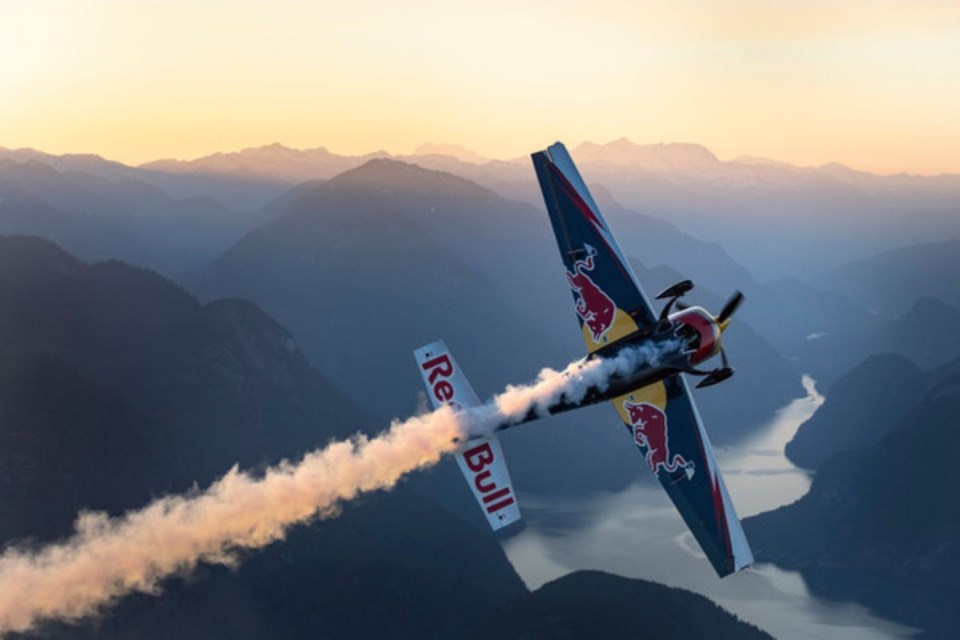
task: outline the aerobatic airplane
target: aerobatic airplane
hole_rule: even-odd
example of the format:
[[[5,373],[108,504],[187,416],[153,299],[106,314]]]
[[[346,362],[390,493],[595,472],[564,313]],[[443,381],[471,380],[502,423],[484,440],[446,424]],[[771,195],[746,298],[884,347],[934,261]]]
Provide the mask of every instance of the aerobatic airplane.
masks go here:
[[[656,297],[666,301],[660,313],[655,312],[564,146],[560,142],[531,155],[566,271],[566,280],[571,289],[589,358],[610,358],[644,347],[655,348],[659,356],[655,364],[640,359],[631,371],[616,375],[601,386],[590,387],[584,396],[572,401],[562,397],[546,410],[552,414],[611,400],[628,432],[721,578],[753,563],[751,551],[727,491],[684,373],[702,378],[698,387],[719,383],[733,374],[722,348],[721,335],[744,296],[737,291],[716,317],[699,307],[688,307],[678,300],[694,286],[689,279],[671,286]],[[521,516],[497,435],[469,439],[455,457],[494,531],[519,520]],[[415,350],[415,356],[433,405],[476,406],[480,401],[442,341]],[[498,425],[498,431],[542,417],[532,409],[529,414]],[[704,370],[700,364],[719,354],[720,366]]]

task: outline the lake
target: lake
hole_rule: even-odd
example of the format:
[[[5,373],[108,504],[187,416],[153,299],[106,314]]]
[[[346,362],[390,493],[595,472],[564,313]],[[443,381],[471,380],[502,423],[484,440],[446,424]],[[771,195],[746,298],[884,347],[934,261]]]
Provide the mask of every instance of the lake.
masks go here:
[[[910,637],[915,630],[874,616],[862,605],[820,599],[809,593],[801,574],[761,563],[720,581],[659,484],[640,482],[619,493],[603,493],[576,500],[547,499],[526,493],[520,496],[528,528],[504,543],[504,549],[520,576],[531,590],[575,570],[593,569],[685,588],[704,595],[735,614],[782,640],[842,637],[846,640]],[[812,480],[809,473],[794,466],[782,453],[799,426],[812,415],[824,401],[809,375],[802,380],[808,395],[786,405],[757,435],[734,447],[719,448],[715,451],[739,516],[745,517],[791,503],[806,493]],[[638,464],[644,464],[638,452]]]

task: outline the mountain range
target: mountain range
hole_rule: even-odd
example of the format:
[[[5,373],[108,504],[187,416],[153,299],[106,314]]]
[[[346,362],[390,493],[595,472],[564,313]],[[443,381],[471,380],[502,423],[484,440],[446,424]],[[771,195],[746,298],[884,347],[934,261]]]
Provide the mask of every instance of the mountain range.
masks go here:
[[[960,176],[951,174],[932,176],[871,174],[832,163],[817,167],[803,167],[752,157],[721,160],[699,144],[637,144],[621,138],[606,144],[584,143],[571,150],[591,185],[604,185],[626,208],[665,218],[690,234],[721,243],[740,263],[770,279],[793,275],[817,276],[831,267],[905,245],[959,237]],[[173,197],[213,196],[230,208],[252,212],[301,181],[331,178],[372,158],[388,157],[460,175],[512,199],[539,201],[528,159],[489,160],[457,145],[423,145],[410,155],[392,155],[382,151],[353,156],[336,154],[324,148],[299,150],[275,144],[226,153],[218,153],[192,160],[159,160],[132,168],[90,155],[52,156],[28,149],[0,149],[0,157],[41,161],[63,170],[80,171],[111,179],[136,179],[162,188]],[[791,236],[789,245],[774,240]]]
[[[122,176],[109,178],[67,169],[57,170],[47,164],[33,160],[22,162],[0,157],[0,234],[23,234],[38,235],[56,242],[87,260],[121,259],[172,274],[198,269],[242,235],[251,222],[248,214],[229,210],[207,195],[175,200],[160,188],[138,179]]]
[[[924,629],[928,637],[952,638],[960,621],[955,603],[960,583],[960,509],[954,493],[960,482],[955,460],[960,453],[960,359],[935,370],[917,380],[901,381],[917,374],[900,359],[884,358],[871,359],[834,385],[828,397],[831,409],[803,426],[787,452],[818,468],[810,492],[795,503],[748,519],[743,523],[758,560],[801,572],[812,592],[836,599],[855,599],[883,614]],[[815,438],[829,433],[829,443],[815,443]]]
[[[43,239],[0,236],[0,467],[0,544],[33,545],[66,536],[79,509],[95,509],[117,514],[158,496],[206,484],[236,463],[254,469],[376,424],[371,415],[350,401],[307,364],[289,333],[248,301],[221,300],[203,304],[158,274],[118,262],[84,263]],[[77,624],[45,623],[37,632],[51,638],[451,637],[527,637],[536,628],[553,637],[589,638],[599,618],[611,632],[632,628],[642,619],[650,628],[671,628],[670,637],[699,637],[705,627],[733,638],[769,638],[698,595],[650,583],[601,574],[571,574],[532,593],[525,588],[494,537],[432,503],[407,484],[389,493],[372,494],[347,505],[338,519],[297,528],[287,539],[249,557],[237,568],[202,566],[196,573],[167,580],[161,592],[127,597],[103,615]],[[616,597],[631,599],[631,608],[610,609]],[[689,620],[674,620],[677,609],[690,613]]]
[[[442,336],[483,398],[583,355],[551,230],[527,159],[489,160],[455,145],[424,145],[408,156],[342,156],[323,149],[301,151],[273,145],[184,162],[166,160],[135,168],[93,156],[0,149],[0,233],[42,237],[0,236],[0,465],[0,542],[64,536],[80,507],[118,513],[155,497],[208,482],[237,462],[254,469],[417,410],[421,385],[409,351]],[[876,176],[833,164],[809,169],[746,156],[725,162],[698,144],[637,145],[621,140],[576,147],[572,152],[649,295],[688,276],[698,283],[688,300],[716,311],[734,288],[748,297],[724,341],[737,374],[722,386],[695,392],[713,441],[735,447],[800,392],[799,374],[813,374],[828,400],[787,447],[791,460],[817,471],[810,493],[795,504],[750,519],[746,525],[759,559],[800,571],[815,594],[864,602],[884,614],[948,637],[958,565],[953,474],[958,408],[960,177]],[[440,636],[477,635],[580,637],[603,616],[610,634],[631,632],[647,611],[631,612],[622,597],[657,603],[662,612],[679,603],[710,620],[712,603],[604,574],[575,573],[530,594],[483,525],[453,464],[446,463],[412,478],[396,491],[348,506],[341,521],[311,525],[234,571],[205,568],[197,580],[172,581],[163,597],[136,596],[95,626],[46,628],[45,633],[67,637],[208,637],[223,634]],[[600,407],[503,434],[517,488],[551,496],[619,489],[648,476],[609,409]],[[715,622],[731,635],[756,633],[719,611]],[[234,617],[223,629],[210,621]]]
[[[882,353],[870,357],[833,383],[826,392],[827,397],[823,405],[810,420],[802,424],[785,449],[786,456],[797,465],[810,469],[816,469],[827,460],[843,452],[873,445],[889,432],[920,399],[924,389],[924,373],[913,363],[902,355]]]
[[[411,349],[443,336],[482,397],[487,397],[511,381],[531,380],[545,363],[558,368],[584,355],[554,239],[544,215],[527,205],[508,200],[465,179],[394,160],[377,159],[322,183],[307,183],[268,208],[273,221],[250,232],[189,285],[203,298],[239,296],[255,301],[291,329],[311,361],[338,381],[357,402],[377,407],[385,417],[410,413],[412,393],[421,384],[410,357]],[[610,411],[594,409],[505,435],[518,485],[528,490],[564,491],[623,487],[642,471]],[[750,432],[778,406],[802,393],[798,374],[758,335],[747,330],[734,339],[747,374],[735,383],[739,389],[763,389],[759,402],[734,404],[705,392],[704,412],[716,440],[727,443]],[[722,251],[684,235],[666,223],[653,223],[641,246],[669,245],[685,255]],[[732,274],[748,279],[746,272],[727,259]],[[610,426],[598,431],[583,426],[599,420]],[[692,261],[707,273],[705,258]]]

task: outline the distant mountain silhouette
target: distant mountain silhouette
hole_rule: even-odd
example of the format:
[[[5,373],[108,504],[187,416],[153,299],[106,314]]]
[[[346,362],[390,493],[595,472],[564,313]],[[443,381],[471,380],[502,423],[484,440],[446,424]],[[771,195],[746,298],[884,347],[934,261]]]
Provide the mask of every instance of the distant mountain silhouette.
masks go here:
[[[92,260],[121,259],[158,269],[170,275],[197,268],[238,238],[249,226],[249,217],[226,209],[209,198],[172,199],[161,190],[144,182],[128,178],[108,179],[74,171],[59,172],[49,165],[31,160],[22,163],[0,157],[0,234],[24,234],[37,235],[62,245],[83,258]]]
[[[412,155],[417,156],[444,156],[451,157],[463,162],[467,162],[475,164],[483,164],[491,160],[482,156],[476,152],[457,144],[441,144],[425,143],[416,148]]]
[[[73,211],[81,200],[75,193],[59,198],[54,208],[44,203],[56,189],[32,189],[32,203],[15,207],[5,228],[8,233],[34,233],[63,244],[86,259],[118,258],[161,269],[170,276],[190,271],[224,245],[224,239],[241,234],[249,218],[226,211],[211,217],[202,198],[176,202],[174,207],[157,187],[174,194],[203,193],[245,206],[256,203],[269,190],[284,188],[290,183],[264,175],[229,176],[199,169],[176,173],[131,168],[98,158],[47,155],[39,152],[6,151],[18,161],[35,159],[61,167],[70,174],[64,177],[69,183],[59,191],[93,190],[99,200],[96,206],[86,206],[80,211]],[[601,186],[595,185],[594,190],[628,251],[649,265],[672,264],[701,283],[719,290],[747,289],[756,309],[761,307],[751,289],[752,277],[717,244],[697,240],[663,220],[625,209]],[[501,173],[523,177],[523,197],[542,210],[542,201],[525,158],[509,163],[494,161],[481,165],[466,164],[449,156],[422,155],[411,158],[421,165],[483,173],[484,180],[502,188]],[[233,154],[219,154],[219,163],[264,161],[266,167],[283,166],[283,160],[292,157],[296,165],[332,161],[335,169],[324,169],[323,174],[358,163],[358,158],[342,158],[321,149],[312,154],[274,145]],[[301,184],[265,207],[257,216],[257,223],[264,224],[287,210],[292,202],[321,183],[315,180]],[[88,211],[111,210],[117,215],[107,220],[102,216],[89,216]],[[774,305],[774,319],[766,324],[775,327],[783,325]],[[770,337],[771,333],[758,323],[761,332]],[[93,173],[79,173],[78,167]],[[123,169],[123,181],[116,179]],[[317,173],[311,170],[298,177]],[[795,318],[807,314],[789,314]]]
[[[618,241],[624,251],[644,264],[654,267],[667,266],[705,286],[716,291],[750,290],[756,287],[754,277],[718,244],[686,233],[667,221],[641,212],[624,208],[604,186],[593,189],[595,198],[609,223],[617,234]],[[651,295],[658,292],[650,290]]]
[[[851,297],[886,314],[893,315],[905,312],[921,297],[937,298],[956,308],[960,306],[960,288],[956,285],[960,274],[960,230],[952,238],[944,241],[906,246],[842,265],[825,274],[822,278],[847,291]],[[955,213],[954,218],[960,219]]]
[[[116,255],[146,255],[147,249],[144,240],[124,225],[118,207],[95,194],[76,186],[64,176],[47,165],[31,161],[20,164],[9,160],[0,160],[0,234],[34,234],[68,246],[79,254],[92,259],[102,259]]]
[[[0,159],[13,161],[14,164],[37,163],[47,165],[60,172],[80,172],[111,180],[118,180],[136,179],[140,173],[137,169],[116,161],[109,160],[95,154],[51,154],[28,148],[11,149],[0,147]]]
[[[589,185],[604,185],[625,209],[658,217],[699,238],[719,243],[738,261],[765,280],[794,276],[814,277],[828,267],[910,243],[960,235],[960,175],[924,176],[879,176],[832,164],[816,167],[800,167],[784,163],[752,159],[720,160],[703,146],[692,144],[643,145],[620,139],[607,144],[584,143],[571,151]],[[512,198],[534,203],[540,198],[524,158],[509,162],[493,161],[480,165],[448,159],[441,164],[428,157],[410,159],[425,166],[458,174]]]
[[[837,454],[874,445],[893,428],[916,403],[923,392],[925,383],[924,374],[912,362],[900,355],[884,354],[871,357],[832,384],[826,392],[826,401],[810,420],[801,425],[794,437],[786,446],[786,456],[798,466],[814,469]]]
[[[855,302],[844,292],[828,286],[821,288],[794,277],[780,279],[746,290],[749,302],[739,314],[769,340],[783,356],[794,362],[799,369],[814,376],[821,383],[828,384],[875,351],[864,348],[866,340],[882,328],[889,319],[869,312],[867,308]]]
[[[686,591],[642,580],[629,579],[597,571],[578,571],[546,584],[534,592],[497,609],[489,618],[487,637],[495,637],[551,640],[561,638],[572,640],[603,638],[657,637],[674,639],[729,638],[770,638],[768,634],[742,622],[705,598]]]
[[[932,637],[953,637],[959,622],[955,599],[960,587],[960,503],[954,498],[960,481],[957,461],[960,451],[960,360],[941,370],[929,384],[929,391],[905,412],[894,427],[875,445],[841,452],[821,464],[809,493],[793,504],[745,520],[745,528],[758,559],[802,572],[807,586],[815,593],[841,599],[857,599],[880,613],[926,629]],[[877,389],[875,396],[863,402],[883,402],[884,389]]]
[[[812,275],[830,266],[909,243],[960,235],[960,175],[927,176],[879,176],[834,165],[812,168],[791,166],[785,163],[721,161],[699,145],[638,145],[622,139],[603,145],[586,144],[572,151],[588,181],[605,185],[627,209],[641,211],[670,221],[691,234],[722,244],[735,259],[766,279],[795,275]]]
[[[713,170],[721,164],[717,157],[703,145],[675,143],[665,144],[634,144],[624,137],[603,145],[589,142],[585,142],[575,148],[572,152],[578,162],[585,164],[604,164],[644,171],[679,173]]]
[[[244,149],[238,152],[217,153],[188,161],[165,159],[146,163],[140,168],[171,173],[203,173],[232,175],[236,177],[261,176],[284,182],[299,182],[317,179],[326,179],[354,167],[372,158],[388,156],[385,152],[376,152],[359,156],[343,156],[333,153],[322,147],[301,150],[293,149],[275,143],[269,145]]]
[[[746,289],[750,304],[743,309],[742,316],[760,331],[785,356],[797,362],[797,366],[824,384],[829,384],[871,355],[881,353],[902,354],[923,369],[930,369],[960,357],[960,311],[938,299],[927,296],[917,298],[901,313],[881,313],[854,299],[854,295],[837,289],[824,289],[793,278]],[[960,264],[957,273],[944,278],[960,278]]]
[[[855,170],[833,163],[817,167],[800,167],[781,162],[744,158],[720,160],[705,147],[694,144],[637,144],[623,138],[606,144],[584,143],[572,151],[589,183],[605,185],[626,210],[638,211],[664,219],[699,238],[719,243],[739,261],[765,280],[798,275],[812,277],[830,267],[907,244],[960,236],[960,175],[916,176],[903,174],[883,176]],[[323,148],[299,150],[275,144],[235,152],[219,153],[188,161],[159,160],[135,169],[90,156],[50,156],[29,150],[0,150],[0,157],[34,158],[58,167],[65,166],[116,179],[119,172],[162,188],[174,198],[209,196],[231,208],[251,212],[303,180],[328,179],[373,157],[392,157],[460,175],[510,198],[536,203],[539,197],[527,157],[485,161],[452,145],[437,147],[426,145],[410,156],[392,156],[382,150],[360,156],[338,155]]]
[[[216,200],[221,206],[238,211],[249,212],[254,211],[289,188],[290,182],[286,180],[281,181],[261,175],[240,174],[232,175],[198,172],[170,172],[133,167],[92,154],[74,154],[54,155],[31,149],[7,149],[0,147],[0,161],[9,160],[17,163],[34,162],[47,165],[68,176],[82,180],[94,178],[111,183],[127,183],[132,181],[161,189],[167,196],[175,200],[199,198]]]
[[[862,348],[864,352],[878,353],[883,352],[903,354],[924,369],[930,369],[954,360],[960,356],[960,311],[954,307],[946,304],[935,298],[924,297],[917,300],[907,312],[899,316],[867,338],[866,343]]]
[[[765,277],[759,281],[738,262],[704,230],[698,229],[688,233],[663,217],[649,215],[623,206],[605,185],[592,182],[595,165],[586,165],[584,171],[596,199],[627,253],[650,267],[669,266],[679,275],[691,278],[700,285],[720,292],[742,289],[750,301],[737,318],[746,320],[783,355],[796,362],[798,367],[820,379],[831,380],[870,353],[862,350],[853,352],[853,345],[860,346],[864,338],[881,328],[890,317],[878,317],[838,288],[827,283],[817,286],[794,276],[768,281]],[[494,188],[542,209],[542,198],[535,182],[508,184],[492,182]],[[782,254],[784,238],[772,235],[756,241]],[[782,264],[790,265],[787,255],[783,254]]]
[[[105,393],[115,393],[150,426],[161,425],[166,438],[184,450],[162,471],[168,487],[175,488],[210,479],[236,463],[250,465],[298,454],[331,438],[350,435],[368,418],[307,365],[288,332],[246,300],[222,300],[204,305],[160,275],[118,262],[84,264],[53,245],[35,238],[0,237],[0,352],[12,354],[45,354],[58,360]]]

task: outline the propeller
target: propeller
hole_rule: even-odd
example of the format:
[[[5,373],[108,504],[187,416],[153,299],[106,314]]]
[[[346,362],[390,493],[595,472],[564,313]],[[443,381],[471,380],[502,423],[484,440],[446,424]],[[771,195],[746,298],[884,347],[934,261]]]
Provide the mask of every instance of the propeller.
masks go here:
[[[725,351],[721,344],[720,351],[722,366],[714,370],[705,376],[697,385],[698,388],[710,386],[717,384],[731,377],[734,373],[734,369],[730,367]],[[726,329],[732,316],[743,302],[745,296],[739,291],[735,291],[725,304],[718,315],[715,320],[721,331]]]
[[[731,317],[743,302],[744,296],[740,291],[736,291],[728,300],[716,318],[716,320],[720,327],[722,332],[728,324]]]

